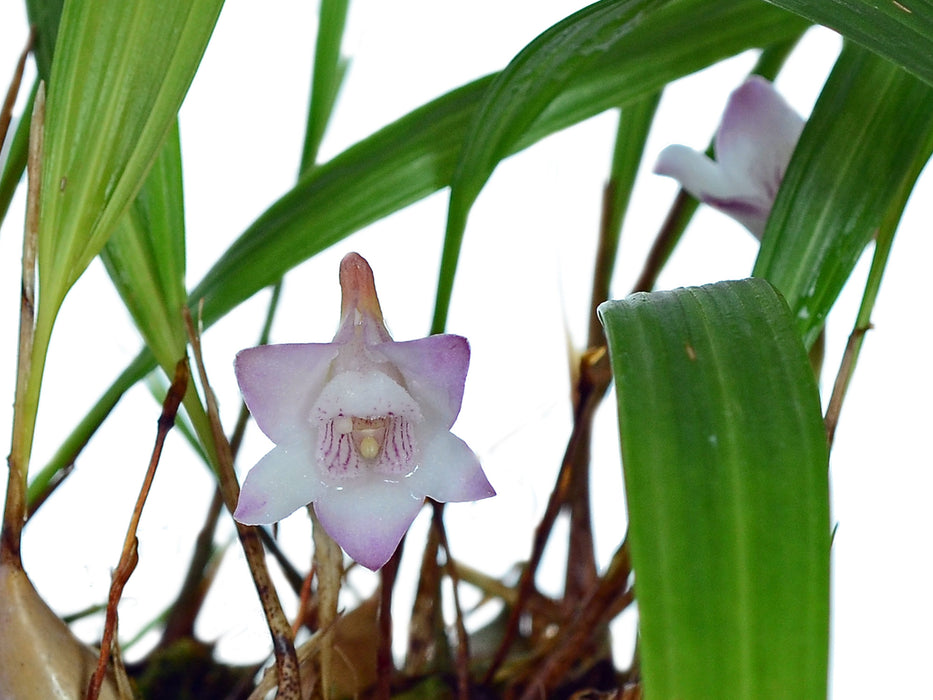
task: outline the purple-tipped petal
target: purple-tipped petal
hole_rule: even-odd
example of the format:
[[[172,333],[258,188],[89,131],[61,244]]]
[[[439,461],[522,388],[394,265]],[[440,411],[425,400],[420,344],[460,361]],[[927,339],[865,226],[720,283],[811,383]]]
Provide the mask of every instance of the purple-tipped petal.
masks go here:
[[[378,346],[378,351],[400,371],[411,394],[422,405],[430,406],[448,429],[453,424],[460,410],[470,355],[469,345],[466,339],[458,335],[445,334],[412,341],[384,343]]]
[[[448,432],[437,435],[424,449],[426,468],[418,471],[412,477],[414,488],[440,502],[462,502],[485,499],[497,495],[484,473],[477,457],[464,441]]]
[[[760,239],[773,203],[773,198],[768,196],[749,179],[731,177],[733,174],[705,155],[681,145],[673,145],[665,148],[660,155],[653,171],[657,174],[673,177],[679,181],[682,187],[699,200],[727,214],[738,221]]]
[[[286,517],[299,508],[321,497],[327,488],[321,482],[318,471],[314,464],[310,445],[306,443],[290,447],[278,446],[271,451],[250,470],[241,489],[234,518],[245,525],[270,524]]]
[[[391,557],[422,506],[424,499],[413,497],[406,483],[368,480],[349,489],[330,491],[325,498],[314,503],[315,512],[326,531],[346,552],[354,560],[374,571],[382,567]]]
[[[260,429],[276,444],[294,442],[307,430],[312,406],[323,388],[331,362],[337,356],[338,348],[333,344],[284,344],[261,346],[240,351],[235,360],[235,373],[246,404]]]
[[[716,158],[726,171],[732,173],[735,178],[745,178],[757,184],[773,201],[804,125],[804,121],[774,88],[770,82],[758,76],[751,76],[731,94],[716,137]]]
[[[693,196],[735,218],[760,239],[788,164],[805,123],[774,89],[770,82],[753,75],[731,94],[716,136],[716,161],[709,159],[706,155],[678,145],[666,147],[660,155],[654,170],[658,174],[674,177]]]

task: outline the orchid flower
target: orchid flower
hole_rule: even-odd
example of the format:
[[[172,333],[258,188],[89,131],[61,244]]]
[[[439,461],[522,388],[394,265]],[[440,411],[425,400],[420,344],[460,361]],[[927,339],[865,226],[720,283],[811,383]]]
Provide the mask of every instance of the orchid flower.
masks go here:
[[[805,122],[788,104],[768,81],[758,76],[751,76],[731,94],[715,139],[716,162],[703,154],[681,145],[670,145],[662,151],[654,168],[655,173],[673,177],[696,198],[731,216],[746,227],[760,240],[783,177]]]
[[[235,359],[235,371],[244,400],[261,429],[277,446],[248,472],[234,516],[244,524],[270,524],[311,502],[320,524],[351,558],[375,571],[389,560],[428,496],[440,502],[472,501],[496,495],[472,450],[449,431],[459,412],[469,360],[469,345],[464,337],[440,334],[408,342],[393,342],[385,326],[370,266],[360,255],[351,252],[341,261],[342,317],[332,343],[269,345],[242,350]]]

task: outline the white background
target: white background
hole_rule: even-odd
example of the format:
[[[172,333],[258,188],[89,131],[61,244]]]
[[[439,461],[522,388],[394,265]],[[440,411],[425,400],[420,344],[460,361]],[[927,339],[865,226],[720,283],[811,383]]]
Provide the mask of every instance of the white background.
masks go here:
[[[543,510],[570,429],[565,328],[578,348],[583,341],[602,185],[608,170],[616,117],[609,113],[567,130],[500,165],[470,216],[448,328],[470,338],[474,359],[456,432],[476,449],[499,496],[486,502],[451,506],[447,518],[454,555],[498,577],[529,554],[531,530]],[[915,697],[926,691],[933,619],[929,557],[931,479],[929,324],[922,295],[931,255],[929,177],[925,172],[904,217],[862,356],[845,406],[832,458],[833,520],[840,525],[833,546],[833,697]],[[313,2],[228,3],[182,111],[190,286],[197,282],[227,245],[293,183],[301,146],[316,14]],[[500,68],[535,35],[585,3],[579,2],[356,2],[352,7],[345,50],[354,60],[321,155],[325,159],[413,108],[466,81]],[[132,390],[79,459],[76,471],[27,528],[24,547],[27,570],[42,594],[63,614],[104,600],[151,447],[159,408],[143,387]],[[344,241],[288,275],[273,342],[328,341],[338,318],[337,262],[349,249],[361,252],[374,267],[383,308],[396,339],[422,337],[429,327],[446,206],[444,191]],[[64,437],[139,348],[139,339],[99,264],[95,262],[67,299],[55,333],[44,386],[33,468],[43,465]],[[211,480],[178,436],[171,437],[140,528],[140,563],[121,604],[121,631],[128,637],[173,599],[211,492]],[[716,127],[725,99],[755,60],[748,54],[673,85],[665,94],[623,237],[612,295],[627,294],[676,189],[673,182],[650,174],[650,164],[663,146],[676,141],[702,150]],[[663,288],[743,277],[751,270],[757,245],[744,228],[703,207],[659,283]],[[269,649],[259,609],[237,547],[232,547],[198,626],[229,660],[257,659]],[[624,533],[623,495],[612,397],[598,418],[593,469],[598,558],[605,565]],[[19,196],[0,233],[0,349],[0,422],[11,425],[23,202]],[[267,299],[263,292],[206,335],[209,368],[226,423],[232,425],[239,403],[230,363],[236,350],[255,343]],[[841,43],[831,31],[813,31],[776,84],[800,113],[807,115]],[[827,394],[859,301],[868,261],[864,259],[830,319],[823,392]],[[19,4],[7,2],[0,20],[0,77],[10,73],[27,31]],[[288,551],[302,567],[310,554],[308,524],[297,515],[281,527]],[[557,529],[540,584],[559,593],[563,527]],[[270,446],[253,428],[238,467],[242,475]],[[403,581],[410,582],[425,527],[424,513],[413,528]],[[620,664],[631,654],[631,614],[617,624]],[[99,633],[101,621],[93,618],[78,629],[89,640]],[[399,617],[407,615],[411,593],[402,591],[396,602]],[[8,436],[0,433],[0,452],[9,452]]]

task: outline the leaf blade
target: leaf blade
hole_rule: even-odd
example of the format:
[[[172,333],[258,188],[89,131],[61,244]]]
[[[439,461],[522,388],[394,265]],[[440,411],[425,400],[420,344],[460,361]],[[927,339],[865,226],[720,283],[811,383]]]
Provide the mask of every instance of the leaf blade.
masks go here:
[[[933,57],[928,49],[933,38],[933,4],[926,0],[916,0],[912,2],[870,2],[866,0],[835,0],[829,3],[818,0],[767,0],[773,4],[794,12],[814,22],[832,28],[855,42],[905,68],[928,83],[933,84]]]
[[[176,122],[139,195],[118,223],[116,229],[100,253],[104,266],[141,334],[162,368],[170,377],[178,360],[184,356],[187,341],[181,310],[186,302],[185,281],[185,236],[180,139]]]
[[[590,109],[612,93],[615,107],[661,89],[667,82],[695,71],[742,50],[784,41],[801,32],[804,24],[790,14],[761,12],[768,7],[735,0],[711,4],[700,0],[604,0],[587,7],[546,30],[519,53],[491,85],[467,134],[453,178],[432,332],[443,332],[461,245],[471,207],[498,163],[524,142],[538,120],[577,119],[576,109]]]
[[[767,282],[756,279],[639,295],[601,305],[616,384],[632,553],[641,622],[641,659],[647,694],[659,698],[826,698],[829,643],[829,535],[828,456],[815,381],[786,305]]]
[[[118,220],[137,193],[168,132],[210,37],[223,0],[154,2],[150,0],[134,3],[65,3],[50,79],[40,208],[42,213],[39,232],[39,268],[43,284],[39,310],[53,318],[65,294],[103,245]]]
[[[775,202],[752,275],[769,279],[785,296],[808,346],[815,340],[827,315],[865,247],[870,243],[882,221],[899,216],[916,179],[933,151],[933,89],[911,74],[864,49],[850,44],[844,48],[803,132]]]

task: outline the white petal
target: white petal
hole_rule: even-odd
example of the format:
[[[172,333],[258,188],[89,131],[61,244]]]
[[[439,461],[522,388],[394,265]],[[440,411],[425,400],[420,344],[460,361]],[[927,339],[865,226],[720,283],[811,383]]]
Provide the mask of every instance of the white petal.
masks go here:
[[[318,468],[314,465],[310,443],[306,442],[292,447],[278,446],[271,451],[250,470],[241,489],[238,504],[234,515],[235,519],[244,524],[270,524],[284,518],[297,509],[321,497],[327,488],[320,480]]]
[[[438,434],[424,447],[424,465],[411,476],[411,488],[417,493],[429,496],[440,502],[463,502],[484,499],[495,495],[495,491],[487,479],[476,456],[463,440],[446,431]]]
[[[390,415],[403,416],[414,422],[421,422],[422,414],[417,403],[400,385],[385,374],[379,371],[363,372],[350,371],[340,373],[327,382],[309,414],[310,419],[323,422],[341,416],[364,418],[384,417]]]
[[[752,76],[731,94],[716,137],[716,158],[733,179],[749,181],[773,202],[805,122],[787,103],[770,82],[758,76]]]
[[[660,154],[654,168],[656,174],[673,177],[692,195],[701,201],[734,197],[737,193],[736,184],[723,169],[720,164],[710,159],[704,154],[682,145],[672,145],[665,148]]]
[[[386,343],[376,346],[375,350],[392,362],[402,375],[407,389],[425,411],[429,406],[448,429],[453,424],[460,410],[470,355],[468,340],[460,336],[445,334],[412,341]]]
[[[804,125],[803,121],[766,80],[753,75],[731,94],[716,136],[716,161],[683,146],[668,146],[660,156],[654,172],[678,179],[686,190],[698,199],[728,214],[744,225],[760,239],[788,164]]]
[[[699,200],[724,212],[741,223],[760,239],[774,200],[756,180],[739,176],[703,154],[681,145],[671,145],[663,150],[654,169],[655,173],[673,177],[679,181],[685,190]]]
[[[300,441],[307,428],[311,407],[321,391],[332,361],[338,353],[337,345],[329,344],[292,344],[260,346],[241,351],[235,359],[235,371],[245,402],[261,430],[276,444]]]
[[[324,528],[351,558],[374,571],[382,567],[391,557],[422,506],[424,499],[413,497],[405,481],[395,483],[378,480],[361,479],[340,490],[330,489],[326,497],[314,503],[315,512]]]

